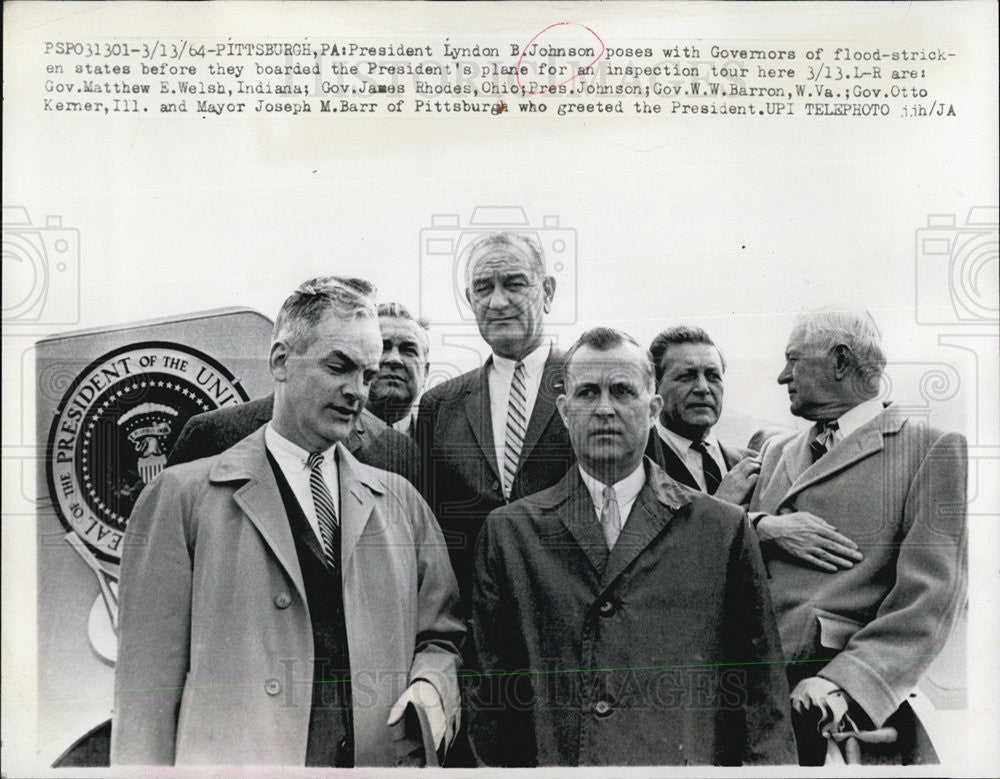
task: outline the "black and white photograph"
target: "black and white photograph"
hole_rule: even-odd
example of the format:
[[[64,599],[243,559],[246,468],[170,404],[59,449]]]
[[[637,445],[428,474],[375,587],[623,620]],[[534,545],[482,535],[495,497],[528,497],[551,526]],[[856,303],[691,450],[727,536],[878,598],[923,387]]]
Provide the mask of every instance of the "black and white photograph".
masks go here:
[[[876,2],[33,2],[4,3],[2,770],[8,776],[271,776],[427,769],[486,776],[518,768],[597,775],[988,775],[996,772],[1000,649],[1000,238],[997,5],[983,0]]]

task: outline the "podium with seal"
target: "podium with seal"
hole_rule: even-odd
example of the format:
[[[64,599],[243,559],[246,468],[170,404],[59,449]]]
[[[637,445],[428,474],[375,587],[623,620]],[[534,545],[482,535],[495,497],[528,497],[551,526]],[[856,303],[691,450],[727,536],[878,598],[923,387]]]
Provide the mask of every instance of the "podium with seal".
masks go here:
[[[38,581],[38,702],[39,744],[53,753],[41,755],[56,767],[107,765],[116,651],[118,573],[128,518],[142,489],[164,469],[169,453],[188,417],[270,394],[272,386],[267,359],[273,322],[266,317],[246,308],[229,308],[171,318],[53,336],[36,344],[36,433],[42,456],[37,467],[38,495],[47,496],[37,507]]]

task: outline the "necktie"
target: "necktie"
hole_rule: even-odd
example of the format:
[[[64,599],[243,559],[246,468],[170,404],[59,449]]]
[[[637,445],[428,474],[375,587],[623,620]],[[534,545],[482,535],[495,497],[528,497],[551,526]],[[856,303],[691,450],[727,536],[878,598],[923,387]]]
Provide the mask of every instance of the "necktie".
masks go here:
[[[522,362],[518,362],[515,367],[511,384],[506,428],[503,473],[503,487],[505,497],[509,498],[516,473],[527,425],[526,414],[525,368]]]
[[[817,422],[818,432],[816,436],[809,444],[813,462],[815,462],[825,455],[834,444],[834,434],[839,428],[839,424],[835,419],[823,422]]]
[[[613,549],[621,531],[621,516],[616,493],[613,487],[607,485],[602,492],[603,502],[601,513],[601,525],[609,550]]]
[[[707,446],[703,440],[692,442],[691,449],[700,452],[702,460],[702,468],[708,494],[714,494],[718,488],[722,477],[720,469],[717,463],[708,450]]]
[[[321,534],[321,540],[324,551],[324,557],[328,568],[332,571],[336,571],[338,567],[339,545],[339,523],[335,508],[335,503],[322,473],[323,453],[315,452],[309,455],[308,464],[310,471],[310,484],[314,505]]]

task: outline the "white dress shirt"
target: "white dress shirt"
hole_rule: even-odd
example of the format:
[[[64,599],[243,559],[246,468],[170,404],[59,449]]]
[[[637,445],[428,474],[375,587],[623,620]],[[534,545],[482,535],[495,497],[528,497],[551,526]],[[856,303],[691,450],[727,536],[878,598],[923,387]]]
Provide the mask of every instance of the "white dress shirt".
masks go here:
[[[690,448],[695,442],[678,434],[664,426],[658,418],[654,424],[661,440],[671,448],[692,475],[702,491],[707,491],[701,452]],[[728,469],[717,438],[709,430],[704,439],[708,453],[716,463],[722,476],[726,475]]]
[[[414,402],[409,411],[406,415],[393,423],[391,427],[402,434],[411,437],[413,432],[412,427],[414,425],[418,407],[418,403]]]
[[[833,431],[827,445],[828,453],[845,438],[858,429],[872,420],[884,411],[884,407],[882,401],[878,399],[871,399],[852,408],[843,414],[837,419],[838,429]]]
[[[611,485],[615,491],[620,513],[623,528],[624,528],[633,505],[646,481],[645,470],[641,462],[634,471],[623,479]],[[581,476],[593,502],[598,521],[600,522],[604,501],[603,492],[606,485],[585,472],[582,466],[578,466]]]
[[[503,474],[506,439],[506,429],[509,405],[510,390],[516,365],[516,361],[493,354],[492,364],[488,371],[488,386],[490,398],[492,426],[498,469]],[[542,373],[551,349],[551,344],[545,340],[540,346],[523,358],[525,373],[525,392],[526,398],[525,419],[530,421],[539,390]]]
[[[270,421],[265,428],[265,444],[267,449],[275,459],[299,503],[322,548],[323,541],[313,500],[308,462],[310,453],[282,436],[274,428]],[[325,451],[322,469],[322,474],[333,498],[336,512],[339,520],[340,509],[339,476],[335,456],[336,444]]]

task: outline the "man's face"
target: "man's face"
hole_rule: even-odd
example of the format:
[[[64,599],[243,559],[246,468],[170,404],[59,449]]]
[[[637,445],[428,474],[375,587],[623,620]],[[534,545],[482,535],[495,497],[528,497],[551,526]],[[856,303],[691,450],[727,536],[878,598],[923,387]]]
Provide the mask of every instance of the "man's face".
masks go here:
[[[584,345],[576,352],[566,370],[566,394],[557,398],[557,406],[568,431],[574,452],[586,471],[607,484],[612,484],[632,472],[641,461],[651,425],[663,403],[653,392],[643,368],[644,354],[632,344],[623,343],[605,352]]]
[[[542,278],[524,249],[514,244],[494,244],[478,249],[470,258],[469,281],[466,294],[474,312],[481,335],[495,354],[512,359],[519,359],[529,353],[541,343],[543,332],[543,316],[549,309],[554,294],[555,280],[550,277]]]
[[[791,414],[811,420],[826,418],[825,410],[841,402],[834,372],[836,364],[835,357],[829,352],[808,341],[803,327],[798,327],[791,332],[786,351],[786,364],[777,379],[779,384],[788,386]]]
[[[323,450],[347,437],[365,405],[371,383],[377,373],[381,348],[381,340],[377,322],[373,317],[361,316],[349,319],[339,319],[330,312],[312,329],[308,346],[300,353],[293,353],[285,343],[278,341],[272,346],[270,364],[272,375],[277,385],[274,418],[279,433],[310,452]]]
[[[701,440],[717,422],[721,413],[723,404],[723,369],[720,354],[714,346],[697,343],[669,345],[662,357],[663,374],[657,392],[663,400],[663,408],[660,418],[665,427],[691,440]]]
[[[371,385],[370,403],[381,408],[390,405],[408,409],[423,388],[428,369],[426,335],[418,323],[411,319],[383,315],[379,320],[382,342],[382,352],[379,373]]]

